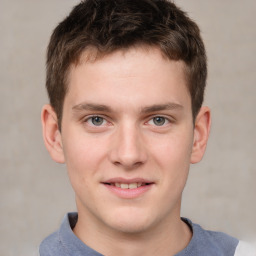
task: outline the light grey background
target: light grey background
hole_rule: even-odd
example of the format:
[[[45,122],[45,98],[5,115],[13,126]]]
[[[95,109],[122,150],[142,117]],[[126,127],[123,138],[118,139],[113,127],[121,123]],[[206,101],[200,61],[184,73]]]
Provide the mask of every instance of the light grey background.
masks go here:
[[[42,1],[30,0],[0,0],[0,55],[1,59],[0,66],[0,123],[1,202],[0,247],[0,256],[34,255],[41,240],[58,227],[64,214],[75,209],[74,196],[67,178],[65,167],[52,162],[44,147],[41,134],[40,113],[42,105],[48,102],[44,86],[45,78],[45,51],[52,30],[69,12],[72,6],[79,1],[71,0],[47,0]],[[182,214],[201,224],[206,228],[223,231],[239,238],[247,239],[256,236],[256,169],[255,164],[256,152],[255,119],[256,103],[256,24],[255,20],[256,0],[217,0],[213,1],[197,0],[176,0],[177,4],[184,8],[190,15],[200,25],[207,49],[209,61],[209,76],[205,103],[211,107],[213,123],[207,152],[203,161],[199,164],[192,166],[190,176],[184,194]]]

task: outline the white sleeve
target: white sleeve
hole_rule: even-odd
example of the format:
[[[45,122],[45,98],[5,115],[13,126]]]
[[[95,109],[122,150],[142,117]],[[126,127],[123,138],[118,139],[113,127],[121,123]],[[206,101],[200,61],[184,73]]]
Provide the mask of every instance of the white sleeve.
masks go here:
[[[242,241],[240,241],[237,246],[234,256],[256,256],[256,248],[250,244]]]

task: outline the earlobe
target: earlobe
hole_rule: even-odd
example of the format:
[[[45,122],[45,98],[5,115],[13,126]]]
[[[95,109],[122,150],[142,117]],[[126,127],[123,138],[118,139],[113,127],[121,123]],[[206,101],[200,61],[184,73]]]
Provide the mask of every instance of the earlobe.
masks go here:
[[[211,123],[211,119],[210,110],[208,107],[202,107],[199,112],[197,116],[195,121],[194,132],[194,139],[191,157],[191,163],[193,164],[198,162],[202,159],[205,152],[208,139],[210,130]]]
[[[53,160],[59,163],[64,163],[65,161],[62,145],[61,136],[61,134],[58,127],[58,123],[57,116],[54,110],[51,105],[48,104],[43,107],[41,117],[42,126],[43,130],[43,137],[45,145],[47,149]]]

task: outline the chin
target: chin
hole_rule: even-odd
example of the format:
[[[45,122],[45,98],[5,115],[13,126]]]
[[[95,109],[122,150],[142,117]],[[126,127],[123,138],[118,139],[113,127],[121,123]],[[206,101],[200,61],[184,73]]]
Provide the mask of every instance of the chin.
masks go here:
[[[134,222],[130,221],[120,221],[117,223],[113,223],[112,226],[113,229],[122,233],[129,234],[138,234],[146,231],[150,225],[147,224],[149,223],[137,222],[139,221]]]
[[[149,229],[150,229],[150,227],[154,225],[154,218],[152,214],[147,214],[151,211],[147,211],[149,212],[144,214],[140,211],[132,211],[126,212],[120,211],[116,214],[114,215],[107,221],[109,226],[114,230],[118,231],[122,233],[130,234],[141,233]]]

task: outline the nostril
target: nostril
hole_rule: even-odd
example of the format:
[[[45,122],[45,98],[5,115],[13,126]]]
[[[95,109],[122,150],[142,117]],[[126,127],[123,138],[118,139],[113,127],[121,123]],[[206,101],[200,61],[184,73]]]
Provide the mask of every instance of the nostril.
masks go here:
[[[123,166],[123,168],[128,169],[132,169],[140,167],[143,163],[144,162],[138,162],[140,161],[136,162],[131,162],[125,161],[121,162],[117,161],[113,163],[115,164],[113,165],[119,166]]]

